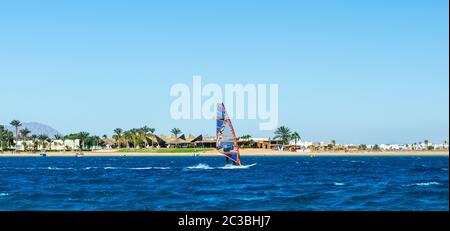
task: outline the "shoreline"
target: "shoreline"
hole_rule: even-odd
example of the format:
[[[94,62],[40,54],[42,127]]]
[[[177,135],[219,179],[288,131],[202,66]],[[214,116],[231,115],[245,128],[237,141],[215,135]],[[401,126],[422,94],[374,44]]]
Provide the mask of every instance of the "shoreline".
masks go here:
[[[364,157],[371,156],[375,157],[384,156],[449,156],[449,151],[390,151],[368,152],[315,152],[307,153],[271,150],[263,149],[241,149],[241,156],[258,156],[262,157],[273,156],[304,156],[308,157],[333,156],[339,157],[366,156]],[[119,152],[115,150],[110,150],[106,151],[97,151],[83,152],[83,157],[116,157],[131,156],[136,157],[140,156],[145,157],[165,157],[163,156],[171,157],[194,156],[194,153],[161,153],[129,152]],[[16,153],[6,152],[4,153],[0,153],[0,157],[40,157],[40,153],[34,153],[30,152],[24,153]],[[74,157],[76,153],[72,152],[48,152],[47,157]],[[198,152],[199,156],[217,156],[221,154],[214,150],[210,151]]]

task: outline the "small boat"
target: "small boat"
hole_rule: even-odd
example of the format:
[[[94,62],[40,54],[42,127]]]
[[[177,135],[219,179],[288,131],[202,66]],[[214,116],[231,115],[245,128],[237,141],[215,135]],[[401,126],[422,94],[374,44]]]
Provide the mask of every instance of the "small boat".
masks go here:
[[[46,152],[42,150],[40,153],[40,156],[45,157],[47,156],[47,153]]]
[[[84,156],[84,154],[80,152],[81,153],[76,153],[75,155],[76,157],[80,157]]]
[[[194,152],[193,156],[197,157],[201,155],[199,153],[195,153]]]

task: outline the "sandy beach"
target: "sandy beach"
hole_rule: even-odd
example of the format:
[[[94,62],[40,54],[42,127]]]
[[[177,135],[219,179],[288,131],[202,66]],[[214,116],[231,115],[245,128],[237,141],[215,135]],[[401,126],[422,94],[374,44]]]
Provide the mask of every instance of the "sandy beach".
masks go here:
[[[284,151],[280,151],[264,149],[241,149],[241,155],[244,156],[449,156],[449,151],[389,151],[367,152],[317,152],[307,153]],[[102,156],[106,157],[123,156],[193,156],[193,153],[162,153],[124,152],[119,152],[115,150],[109,150],[105,151],[83,152],[84,156]],[[40,153],[34,153],[30,152],[26,153],[16,153],[7,152],[3,153],[0,153],[0,157],[35,157],[40,156]],[[75,152],[48,152],[46,156],[51,156],[68,157],[75,156]],[[209,151],[199,152],[199,156],[215,156],[220,154],[216,151],[213,150]]]

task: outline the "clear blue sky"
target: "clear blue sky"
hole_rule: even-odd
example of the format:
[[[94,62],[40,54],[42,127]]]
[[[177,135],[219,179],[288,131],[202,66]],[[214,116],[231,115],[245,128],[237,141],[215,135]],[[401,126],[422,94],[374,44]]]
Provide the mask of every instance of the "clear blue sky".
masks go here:
[[[157,133],[169,133],[170,128],[178,127],[187,133],[213,134],[214,121],[173,121],[169,114],[169,106],[173,99],[169,95],[169,88],[176,83],[191,83],[193,75],[202,75],[205,82],[220,83],[278,83],[280,88],[280,125],[285,125],[297,131],[307,140],[335,140],[339,143],[377,143],[412,142],[428,139],[434,142],[442,142],[449,135],[449,61],[448,0],[420,1],[409,0],[337,1],[161,1],[157,3],[146,1],[16,1],[0,2],[0,75],[1,95],[0,124],[6,124],[13,119],[46,123],[64,133],[84,130],[98,135],[111,134],[115,127],[129,128],[147,125],[157,128]],[[270,131],[260,132],[256,121],[234,121],[238,136],[248,132],[256,136],[273,136]]]

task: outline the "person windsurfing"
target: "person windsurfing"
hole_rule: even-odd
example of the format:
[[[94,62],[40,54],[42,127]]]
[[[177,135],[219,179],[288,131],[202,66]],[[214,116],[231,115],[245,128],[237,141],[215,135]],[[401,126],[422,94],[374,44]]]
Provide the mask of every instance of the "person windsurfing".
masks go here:
[[[241,165],[239,148],[238,145],[237,138],[234,131],[231,121],[229,118],[223,103],[219,103],[217,106],[216,132],[216,149],[221,153],[226,156],[226,161],[228,165],[230,159],[234,165]]]

